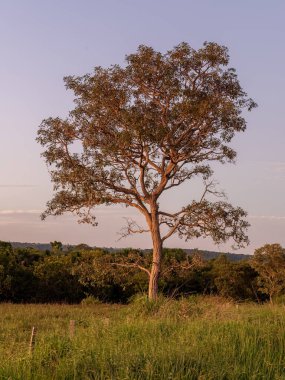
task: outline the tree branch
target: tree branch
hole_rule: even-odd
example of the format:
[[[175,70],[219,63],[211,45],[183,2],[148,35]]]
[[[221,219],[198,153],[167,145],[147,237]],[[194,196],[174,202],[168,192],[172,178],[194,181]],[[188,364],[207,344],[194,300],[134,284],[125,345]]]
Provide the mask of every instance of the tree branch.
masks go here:
[[[141,228],[135,221],[128,218],[123,218],[126,220],[127,224],[127,226],[121,228],[121,232],[118,234],[121,235],[121,236],[119,240],[128,236],[131,234],[140,234],[148,232],[150,232],[150,230]]]
[[[150,271],[146,268],[137,263],[131,263],[127,264],[123,263],[111,263],[114,265],[121,266],[119,267],[133,268],[137,268],[147,273],[150,278]]]

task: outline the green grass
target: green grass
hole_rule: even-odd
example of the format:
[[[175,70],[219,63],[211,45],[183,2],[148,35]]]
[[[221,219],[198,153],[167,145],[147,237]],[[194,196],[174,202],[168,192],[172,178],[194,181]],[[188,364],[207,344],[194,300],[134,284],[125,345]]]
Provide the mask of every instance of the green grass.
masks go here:
[[[37,379],[41,380],[64,379],[164,379],[198,379],[203,380],[218,379],[285,379],[285,308],[281,306],[242,304],[238,306],[225,300],[208,297],[198,297],[178,301],[160,300],[158,307],[141,299],[129,306],[109,305],[92,305],[78,306],[56,305],[22,305],[0,304],[0,379],[20,380]],[[35,348],[32,356],[28,354],[29,339],[32,326],[36,326],[38,330]],[[76,320],[76,329],[74,338],[70,339],[68,331],[70,318]]]

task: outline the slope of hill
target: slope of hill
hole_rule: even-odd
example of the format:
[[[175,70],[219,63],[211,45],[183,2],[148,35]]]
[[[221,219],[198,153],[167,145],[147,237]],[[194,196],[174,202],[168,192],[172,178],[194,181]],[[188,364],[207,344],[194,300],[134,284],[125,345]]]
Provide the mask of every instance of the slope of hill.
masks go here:
[[[203,250],[195,249],[184,249],[187,253],[192,254],[198,252],[205,260],[209,260],[214,259],[221,255],[225,255],[230,261],[239,261],[248,259],[252,256],[247,254],[229,253],[224,253],[212,251]],[[52,249],[50,243],[30,243],[14,242],[10,242],[14,248],[24,248],[29,247],[43,251]],[[77,246],[73,245],[63,245],[64,252],[65,251],[71,250],[76,247],[81,248],[87,247],[89,246],[81,244]],[[121,250],[117,248],[95,247],[89,247],[91,248],[100,248],[104,249],[108,251],[117,251]],[[150,251],[148,249],[144,251]]]
[[[44,251],[46,250],[50,250],[51,249],[51,245],[48,243],[37,243],[19,242],[10,242],[14,249],[15,248],[32,248]]]
[[[186,252],[190,254],[197,252],[206,260],[209,260],[214,259],[222,255],[224,255],[231,261],[237,261],[246,260],[252,257],[248,254],[228,253],[230,252],[224,253],[212,251],[203,250],[191,249],[185,249]]]

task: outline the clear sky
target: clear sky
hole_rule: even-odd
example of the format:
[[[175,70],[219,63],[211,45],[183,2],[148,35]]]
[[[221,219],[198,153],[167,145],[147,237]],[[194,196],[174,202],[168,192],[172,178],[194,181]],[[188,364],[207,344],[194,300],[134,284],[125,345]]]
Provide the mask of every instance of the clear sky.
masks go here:
[[[150,240],[142,235],[118,241],[117,233],[124,222],[123,217],[134,213],[118,207],[100,208],[98,214],[99,228],[77,224],[75,219],[69,216],[53,218],[41,223],[39,215],[52,195],[52,186],[44,163],[40,156],[41,149],[35,141],[37,129],[42,119],[51,116],[65,116],[72,107],[72,94],[65,91],[62,78],[67,75],[81,75],[91,71],[95,65],[108,66],[115,63],[123,64],[125,54],[133,53],[139,44],[147,44],[163,52],[184,40],[197,49],[206,41],[214,41],[229,47],[231,59],[230,65],[236,68],[243,87],[260,106],[246,117],[248,121],[248,130],[235,138],[233,145],[239,153],[236,166],[216,166],[215,176],[233,204],[242,206],[248,211],[251,227],[249,231],[250,246],[240,252],[251,253],[262,244],[277,242],[285,246],[285,134],[284,130],[285,68],[284,22],[285,4],[284,0],[195,0],[48,0],[0,0],[0,44],[1,48],[0,73],[0,240],[39,242],[58,240],[71,244],[80,242],[100,246],[117,246],[150,247]],[[230,250],[230,245],[216,247],[209,240],[197,240],[186,243],[174,237],[167,246],[221,250]],[[191,202],[191,185],[183,188],[170,199],[173,205]]]

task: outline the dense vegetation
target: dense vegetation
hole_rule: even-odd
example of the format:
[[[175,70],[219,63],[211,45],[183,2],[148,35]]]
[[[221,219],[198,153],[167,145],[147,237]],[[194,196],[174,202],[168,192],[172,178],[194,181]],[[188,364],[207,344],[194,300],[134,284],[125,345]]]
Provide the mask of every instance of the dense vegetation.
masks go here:
[[[52,303],[56,302],[73,303],[79,303],[83,300],[97,299],[104,302],[119,303],[125,303],[139,293],[146,292],[148,285],[148,275],[141,268],[149,267],[151,263],[151,253],[130,249],[114,252],[109,252],[102,249],[92,249],[85,245],[73,247],[66,251],[59,242],[52,243],[51,250],[40,251],[33,248],[13,248],[10,243],[0,242],[0,301],[19,303]],[[197,254],[190,255],[181,249],[165,249],[163,253],[162,271],[159,286],[161,293],[172,298],[198,294],[223,296],[237,301],[251,300],[259,303],[268,300],[272,302],[284,293],[285,283],[284,277],[285,259],[284,249],[278,244],[265,246],[257,251],[253,258],[237,262],[231,262],[224,254],[212,260],[204,260]]]
[[[285,316],[283,306],[274,306],[250,304],[244,303],[238,307],[233,303],[216,297],[200,296],[193,296],[179,300],[162,299],[156,305],[140,299],[127,306],[109,305],[78,306],[72,305],[18,305],[4,304],[0,305],[0,321],[1,325],[0,338],[0,379],[26,380],[113,379],[186,380],[257,379],[284,379]],[[37,326],[36,345],[32,356],[28,354],[29,338],[32,326]],[[76,320],[75,336],[72,340],[69,336],[69,319]]]

